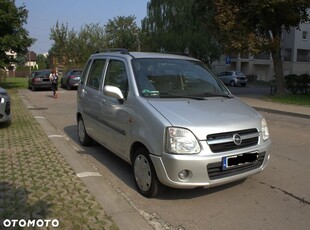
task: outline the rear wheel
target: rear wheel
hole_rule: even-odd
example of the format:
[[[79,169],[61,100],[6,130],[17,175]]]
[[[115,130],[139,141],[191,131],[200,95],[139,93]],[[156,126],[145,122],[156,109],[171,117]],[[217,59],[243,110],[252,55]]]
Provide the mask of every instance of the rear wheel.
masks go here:
[[[151,160],[149,156],[149,153],[145,148],[141,147],[136,150],[134,155],[133,162],[133,168],[134,180],[137,188],[140,193],[141,194],[146,197],[154,197],[164,190],[164,186],[160,182],[157,177],[154,167]]]
[[[77,125],[78,131],[78,137],[79,141],[83,146],[87,146],[91,145],[92,140],[91,137],[89,137],[86,131],[84,122],[82,118],[83,117],[79,117],[78,122],[78,127]]]

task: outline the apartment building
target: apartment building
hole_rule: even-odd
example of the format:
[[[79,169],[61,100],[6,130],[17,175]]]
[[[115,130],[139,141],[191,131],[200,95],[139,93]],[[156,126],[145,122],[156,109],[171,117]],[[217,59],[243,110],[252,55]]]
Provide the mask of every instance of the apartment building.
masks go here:
[[[306,73],[310,74],[310,23],[304,23],[299,26],[299,28],[292,27],[290,32],[283,32],[282,37],[282,49],[283,67],[283,71],[284,75],[293,74],[301,74]],[[268,54],[256,55],[255,56],[246,54],[239,54],[235,55],[228,56],[226,55],[221,55],[220,60],[212,65],[214,73],[218,73],[227,70],[238,70],[249,76],[255,76],[255,80],[269,81],[274,79],[274,74],[272,57]]]
[[[310,74],[310,23],[301,24],[299,28],[292,28],[290,32],[283,33],[283,47],[282,51],[283,57],[283,67],[284,75],[291,74],[301,74],[306,73]]]

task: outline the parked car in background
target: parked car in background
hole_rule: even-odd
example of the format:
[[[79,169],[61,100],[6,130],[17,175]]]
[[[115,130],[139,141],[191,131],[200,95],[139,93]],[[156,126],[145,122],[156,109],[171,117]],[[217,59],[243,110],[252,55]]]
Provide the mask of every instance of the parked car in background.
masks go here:
[[[80,76],[82,72],[82,70],[80,69],[71,69],[73,70],[69,70],[61,79],[61,87],[64,88],[68,89],[77,88],[79,84],[80,80]]]
[[[132,165],[133,176],[138,192],[147,197],[152,197],[158,194],[166,186],[177,188],[211,187],[243,179],[261,171],[266,167],[270,157],[270,139],[266,121],[258,112],[235,97],[231,93],[203,62],[187,56],[157,53],[130,52],[125,49],[114,49],[103,51],[91,55],[84,69],[78,89],[77,96],[77,131],[79,140],[82,145],[89,145],[94,140],[107,148]]]
[[[240,71],[225,71],[220,73],[219,72],[218,76],[223,82],[225,84],[231,86],[246,86],[247,84],[247,79],[245,75]]]
[[[28,88],[33,90],[34,91],[38,89],[43,89],[43,88],[47,89],[51,89],[51,82],[49,77],[51,72],[51,70],[38,70],[32,72],[28,80]]]
[[[0,87],[0,123],[5,122],[10,122],[11,116],[11,104],[10,97],[6,90],[5,89]]]

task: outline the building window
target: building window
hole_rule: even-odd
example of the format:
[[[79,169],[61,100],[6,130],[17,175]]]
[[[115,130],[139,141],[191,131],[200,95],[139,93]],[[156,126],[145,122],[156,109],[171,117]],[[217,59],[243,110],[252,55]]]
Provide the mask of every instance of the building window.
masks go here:
[[[303,40],[307,40],[308,36],[308,32],[307,31],[303,31],[302,34],[302,38]]]
[[[310,50],[298,49],[297,52],[297,61],[300,62],[310,62]]]

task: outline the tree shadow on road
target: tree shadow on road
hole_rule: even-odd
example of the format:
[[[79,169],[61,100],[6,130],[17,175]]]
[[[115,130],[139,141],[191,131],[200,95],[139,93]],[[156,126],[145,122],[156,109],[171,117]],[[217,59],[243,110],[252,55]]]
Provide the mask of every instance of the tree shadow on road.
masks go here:
[[[50,212],[50,209],[52,205],[30,193],[25,187],[17,187],[12,183],[4,181],[0,181],[0,229],[11,229],[12,225],[8,228],[7,224],[14,220],[36,220],[40,219],[41,220],[45,220]],[[4,220],[9,220],[10,222],[6,221],[6,226],[4,226]],[[13,229],[23,229],[16,226],[17,227]]]

